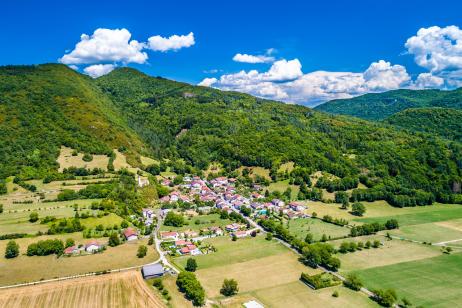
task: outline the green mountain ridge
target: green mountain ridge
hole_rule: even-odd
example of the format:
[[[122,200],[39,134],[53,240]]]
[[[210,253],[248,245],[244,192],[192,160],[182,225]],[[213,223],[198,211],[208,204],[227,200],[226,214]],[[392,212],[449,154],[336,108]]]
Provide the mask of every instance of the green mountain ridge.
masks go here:
[[[375,193],[378,199],[390,194],[412,198],[452,201],[454,183],[460,183],[462,174],[462,144],[436,138],[431,138],[395,129],[387,125],[343,116],[332,116],[306,107],[259,99],[246,94],[222,91],[149,76],[130,68],[121,68],[95,80],[74,71],[63,65],[50,64],[24,67],[12,66],[0,68],[0,179],[12,175],[19,175],[24,178],[38,178],[57,169],[56,158],[61,145],[70,146],[84,152],[111,154],[111,149],[124,146],[135,164],[139,154],[143,153],[158,159],[167,158],[174,161],[180,159],[193,168],[204,169],[212,162],[220,162],[228,173],[241,166],[260,166],[274,170],[282,163],[290,161],[312,172],[320,170],[339,176],[358,178],[370,188],[366,193]]]
[[[404,89],[389,91],[381,93],[371,93],[349,99],[340,99],[327,102],[317,106],[315,110],[321,111],[333,114],[340,114],[353,116],[368,120],[382,120],[398,112],[411,108],[440,107],[458,109],[462,109],[462,88],[450,91],[434,90],[408,90]]]
[[[397,113],[385,119],[384,122],[394,126],[404,128],[413,131],[427,133],[440,136],[447,139],[462,142],[462,110],[447,108],[432,107],[434,108],[411,108]]]

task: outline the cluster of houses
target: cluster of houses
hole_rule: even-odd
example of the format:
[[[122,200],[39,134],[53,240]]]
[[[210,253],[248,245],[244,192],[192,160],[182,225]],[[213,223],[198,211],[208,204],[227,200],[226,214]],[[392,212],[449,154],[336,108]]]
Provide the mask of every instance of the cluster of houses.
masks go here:
[[[73,255],[78,255],[84,253],[92,254],[95,253],[100,252],[104,249],[106,245],[99,242],[95,240],[93,240],[83,245],[75,245],[68,247],[63,251],[64,255],[70,256]],[[123,234],[126,241],[132,241],[138,239],[138,233],[134,228],[129,227],[124,230]]]
[[[262,202],[265,198],[260,192],[256,190],[251,193],[249,197],[243,196],[236,191],[235,185],[236,179],[224,177],[218,177],[209,181],[204,180],[199,177],[196,176],[192,177],[184,177],[184,183],[174,187],[174,190],[167,196],[160,199],[161,203],[174,203],[180,201],[192,203],[195,199],[206,202],[210,201],[216,208],[230,212],[234,209],[239,210],[244,206],[249,207],[255,217],[268,214],[270,212],[275,212],[285,214],[289,219],[304,218],[308,216],[305,214],[306,206],[298,202],[291,202],[287,204],[283,201],[278,199],[274,199],[269,202]],[[165,180],[161,183],[170,185],[170,180]],[[260,189],[260,187],[253,187],[253,189]]]

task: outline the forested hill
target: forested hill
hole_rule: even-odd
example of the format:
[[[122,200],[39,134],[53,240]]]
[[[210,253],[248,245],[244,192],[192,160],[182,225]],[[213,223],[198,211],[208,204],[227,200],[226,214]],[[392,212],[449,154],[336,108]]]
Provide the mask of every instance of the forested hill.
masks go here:
[[[124,146],[135,151],[143,147],[142,143],[138,136],[129,129],[126,123],[112,103],[99,89],[89,77],[82,75],[63,65],[46,64],[37,66],[6,66],[0,68],[0,179],[10,175],[22,174],[25,178],[44,176],[49,170],[58,168],[56,161],[61,144],[89,153],[110,154],[113,147]]]
[[[436,108],[415,108],[409,109],[399,112],[384,120],[385,122],[395,126],[405,128],[413,131],[429,133],[433,135],[437,135],[450,140],[455,140],[462,143],[462,110],[459,110],[447,108]]]
[[[428,138],[397,130],[386,125],[345,117],[324,114],[305,107],[264,100],[244,94],[188,85],[160,78],[150,77],[135,70],[126,68],[117,69],[107,75],[94,80],[77,73],[62,65],[42,65],[30,67],[4,67],[0,69],[0,177],[19,174],[23,178],[38,177],[47,171],[58,168],[55,162],[60,144],[93,153],[104,153],[117,146],[127,147],[134,157],[141,152],[160,158],[169,158],[171,162],[183,161],[187,168],[205,169],[212,161],[221,162],[228,173],[241,165],[266,167],[275,171],[281,163],[290,161],[310,172],[319,170],[329,172],[347,180],[358,179],[369,187],[359,198],[383,199],[388,195],[398,196],[400,204],[417,199],[423,204],[435,199],[449,202],[454,200],[453,188],[461,181],[462,163],[462,147],[460,143],[434,138]]]
[[[369,120],[382,120],[398,112],[411,108],[440,107],[458,109],[462,109],[462,88],[451,91],[429,90],[397,90],[380,93],[373,93],[364,95],[349,99],[342,99],[330,101],[320,105],[314,109],[333,114],[349,115]]]

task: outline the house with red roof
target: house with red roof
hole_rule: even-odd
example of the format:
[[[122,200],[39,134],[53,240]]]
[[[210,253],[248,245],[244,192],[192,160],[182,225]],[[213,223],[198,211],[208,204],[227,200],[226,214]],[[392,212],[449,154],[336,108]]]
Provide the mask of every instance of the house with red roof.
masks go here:
[[[179,235],[178,232],[161,232],[161,239],[166,240],[178,240]]]
[[[127,241],[137,240],[138,239],[138,235],[136,231],[132,228],[129,227],[124,230],[124,236]]]
[[[97,251],[101,249],[103,247],[96,241],[90,241],[92,242],[88,242],[85,246],[85,251],[92,253]]]
[[[69,247],[64,250],[64,254],[66,255],[70,255],[79,253],[79,250],[77,246],[72,246],[70,247]]]

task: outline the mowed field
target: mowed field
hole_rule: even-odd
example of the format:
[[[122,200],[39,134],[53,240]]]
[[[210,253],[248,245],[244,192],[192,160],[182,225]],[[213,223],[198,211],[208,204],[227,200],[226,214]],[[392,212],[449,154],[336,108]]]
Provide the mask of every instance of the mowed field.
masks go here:
[[[367,269],[356,272],[368,288],[392,288],[396,290],[400,296],[404,296],[410,300],[415,306],[434,307],[459,307],[462,302],[462,254],[459,253],[450,255],[442,255],[432,258]]]
[[[376,306],[365,295],[351,291],[343,287],[330,288],[319,291],[314,291],[299,281],[300,275],[303,272],[314,274],[320,271],[306,266],[299,262],[297,255],[275,240],[267,241],[262,234],[254,238],[239,239],[233,243],[229,237],[212,238],[205,241],[217,247],[217,252],[207,255],[195,256],[198,266],[196,274],[206,291],[207,296],[220,305],[226,307],[241,307],[243,302],[254,299],[269,307],[320,307],[365,307]],[[225,298],[220,295],[219,291],[225,278],[232,278],[237,280],[239,287],[239,294],[231,298]],[[181,257],[174,260],[180,267],[185,267],[187,257]],[[338,289],[341,295],[338,299],[331,296],[334,289]]]
[[[295,219],[289,221],[289,231],[300,239],[305,240],[306,234],[311,233],[315,240],[321,240],[323,233],[329,238],[339,238],[343,237],[348,236],[350,232],[350,228],[338,226],[333,224],[324,222],[320,219],[308,218],[301,219]]]
[[[162,300],[147,286],[143,280],[139,271],[128,271],[124,272],[104,275],[81,278],[66,281],[54,282],[38,285],[0,290],[0,306],[14,308],[42,307],[46,308],[51,307],[76,308],[87,307],[166,307]]]
[[[140,259],[136,256],[139,245],[147,245],[147,239],[129,242],[116,247],[108,247],[106,251],[97,254],[68,257],[63,256],[58,258],[54,255],[44,256],[34,256],[30,257],[25,254],[27,250],[27,246],[40,240],[51,239],[60,239],[64,241],[68,238],[73,238],[77,244],[85,244],[93,239],[83,239],[81,233],[68,234],[17,239],[16,241],[20,247],[20,254],[17,258],[11,259],[0,258],[0,286],[8,285],[54,278],[99,271],[110,270],[146,264],[154,261],[158,259],[158,254],[152,246],[148,247],[148,252],[146,257]],[[8,240],[0,241],[0,251],[4,253]],[[101,243],[107,243],[107,238],[95,239]]]
[[[226,219],[221,219],[219,214],[210,214],[204,215],[195,216],[191,218],[186,218],[186,222],[188,222],[188,224],[181,227],[175,227],[162,225],[160,229],[162,231],[182,231],[191,230],[198,231],[205,228],[213,226],[224,226],[233,223],[233,221]],[[201,223],[196,223],[198,221]]]

